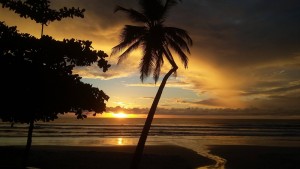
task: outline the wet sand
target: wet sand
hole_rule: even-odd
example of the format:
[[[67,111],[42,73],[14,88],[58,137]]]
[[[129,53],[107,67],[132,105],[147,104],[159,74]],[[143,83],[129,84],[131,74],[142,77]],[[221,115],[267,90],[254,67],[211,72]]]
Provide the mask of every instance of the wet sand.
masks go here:
[[[225,169],[300,169],[300,147],[283,147],[261,146],[246,146],[242,145],[232,146],[234,145],[226,146],[209,146],[211,153],[219,156],[226,159]]]
[[[125,146],[103,147],[84,147],[52,146],[33,146],[30,154],[28,166],[44,169],[128,169],[131,161],[135,146]],[[177,146],[146,146],[145,152],[141,164],[141,169],[195,169],[199,167],[214,164],[214,161],[201,156],[191,150]],[[24,147],[18,146],[7,146],[5,147],[0,147],[1,156],[0,157],[0,168],[5,169],[20,168]]]

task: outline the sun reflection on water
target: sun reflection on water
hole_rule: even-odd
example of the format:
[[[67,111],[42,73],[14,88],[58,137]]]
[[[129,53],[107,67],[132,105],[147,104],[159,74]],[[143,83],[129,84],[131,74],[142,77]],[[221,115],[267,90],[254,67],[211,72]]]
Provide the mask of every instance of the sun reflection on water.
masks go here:
[[[118,138],[117,141],[117,145],[124,145],[123,142],[123,138]]]

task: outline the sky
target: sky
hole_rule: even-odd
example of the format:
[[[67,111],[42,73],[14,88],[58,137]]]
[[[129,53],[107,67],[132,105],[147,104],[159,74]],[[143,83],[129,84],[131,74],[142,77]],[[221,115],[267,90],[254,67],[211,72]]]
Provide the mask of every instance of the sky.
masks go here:
[[[260,108],[300,110],[300,1],[296,0],[213,0],[183,0],[178,5],[172,8],[165,23],[166,26],[178,27],[188,31],[194,43],[189,56],[188,70],[177,60],[179,68],[177,74],[169,79],[159,104],[159,108],[170,109],[176,109],[201,108],[206,109],[229,108]],[[66,19],[62,21],[50,23],[45,29],[44,33],[60,40],[64,38],[72,38],[84,40],[91,40],[95,49],[105,51],[109,56],[112,48],[119,43],[119,35],[124,25],[135,25],[122,13],[113,13],[115,6],[120,5],[127,8],[139,9],[137,0],[52,0],[52,8],[69,7],[78,7],[86,9],[85,18]],[[118,56],[110,56],[108,60],[112,66],[106,73],[101,72],[97,66],[78,68],[74,71],[83,77],[83,81],[101,89],[110,96],[107,106],[112,107],[118,106],[126,108],[149,108],[160,83],[155,84],[150,76],[144,83],[140,82],[138,65],[142,54],[138,51],[133,53],[122,64],[116,65]],[[20,32],[29,33],[39,37],[41,26],[28,19],[20,18],[11,11],[0,8],[0,20],[11,26],[18,26]],[[162,69],[161,78],[171,67],[166,62]]]

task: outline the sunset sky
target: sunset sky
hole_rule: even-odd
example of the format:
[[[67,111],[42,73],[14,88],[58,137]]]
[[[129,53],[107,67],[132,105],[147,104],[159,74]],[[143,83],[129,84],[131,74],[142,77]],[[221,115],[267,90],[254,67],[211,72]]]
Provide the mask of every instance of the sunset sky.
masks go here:
[[[195,43],[192,47],[188,69],[184,69],[180,61],[177,62],[179,69],[176,77],[170,77],[158,107],[165,108],[245,108],[250,107],[267,108],[300,109],[300,1],[296,0],[266,0],[184,0],[171,10],[166,25],[177,27],[187,30]],[[66,19],[62,21],[52,23],[46,28],[44,33],[60,40],[64,38],[73,38],[92,41],[95,49],[105,51],[109,56],[113,47],[118,44],[120,31],[125,24],[134,24],[122,13],[113,13],[114,7],[119,4],[124,7],[137,9],[138,0],[52,0],[53,8],[68,7],[78,7],[86,9],[85,18]],[[143,84],[139,78],[139,71],[138,66],[141,55],[137,50],[123,64],[117,65],[117,55],[107,58],[112,66],[106,73],[102,73],[96,66],[75,69],[83,77],[83,81],[98,87],[111,97],[106,106],[111,107],[119,106],[127,108],[149,108],[160,82],[155,85],[154,81],[150,76]],[[30,20],[22,18],[10,11],[0,8],[0,20],[11,26],[17,26],[20,31],[32,34],[39,37],[41,26]],[[161,78],[170,67],[165,61]]]

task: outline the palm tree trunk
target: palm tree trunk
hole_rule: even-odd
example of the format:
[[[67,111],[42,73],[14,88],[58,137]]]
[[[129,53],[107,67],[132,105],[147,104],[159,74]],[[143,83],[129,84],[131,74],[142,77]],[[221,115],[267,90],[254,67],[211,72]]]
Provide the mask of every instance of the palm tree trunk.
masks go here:
[[[171,74],[173,74],[178,69],[177,65],[176,67],[174,67],[166,74],[161,83],[158,90],[151,107],[148,114],[147,118],[140,137],[139,140],[138,144],[135,151],[131,165],[131,169],[138,169],[143,153],[143,152],[147,138],[155,112],[160,99],[162,93],[167,81]]]
[[[31,120],[30,123],[28,131],[27,142],[27,143],[24,156],[23,163],[23,168],[26,168],[28,160],[30,150],[32,141],[32,134],[34,126],[34,120]]]

